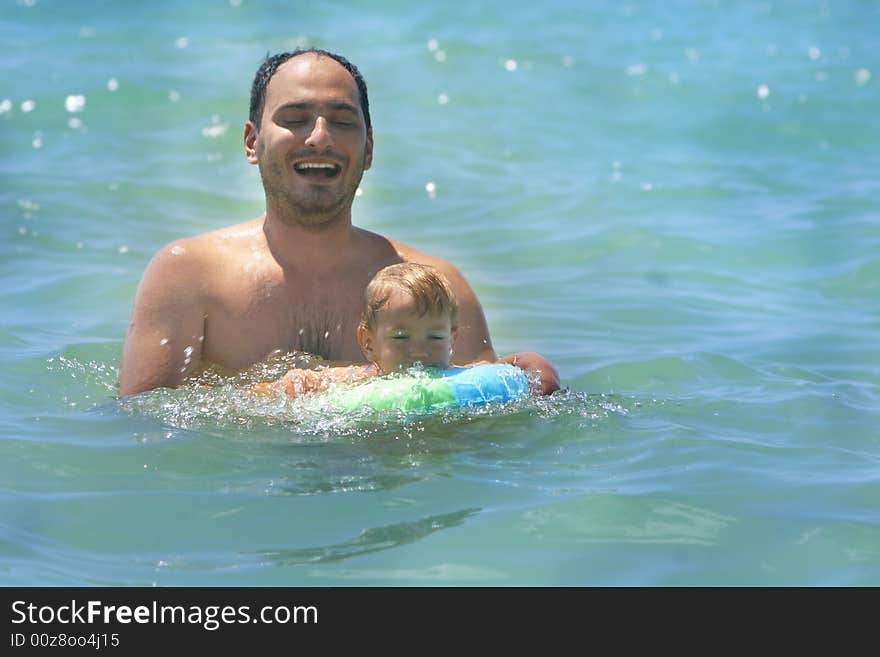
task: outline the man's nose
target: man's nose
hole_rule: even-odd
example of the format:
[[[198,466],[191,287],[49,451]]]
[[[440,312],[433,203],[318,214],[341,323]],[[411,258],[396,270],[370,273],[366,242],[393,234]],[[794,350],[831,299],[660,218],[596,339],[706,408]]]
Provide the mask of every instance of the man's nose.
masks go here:
[[[322,116],[318,116],[315,121],[314,127],[305,142],[307,146],[313,147],[319,150],[323,150],[332,145],[333,141],[332,136],[329,130],[327,120]]]

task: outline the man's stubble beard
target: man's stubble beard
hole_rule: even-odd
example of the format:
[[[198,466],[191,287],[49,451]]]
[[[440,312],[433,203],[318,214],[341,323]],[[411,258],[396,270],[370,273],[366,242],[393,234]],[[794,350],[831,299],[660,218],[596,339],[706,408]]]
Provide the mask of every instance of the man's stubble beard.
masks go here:
[[[273,207],[276,217],[284,224],[295,225],[314,230],[320,230],[334,224],[349,213],[357,190],[364,173],[365,156],[359,171],[351,186],[341,192],[337,198],[328,200],[320,193],[295,194],[281,183],[285,176],[296,175],[291,169],[283,168],[276,164],[268,164],[269,172],[265,170],[261,159],[257,162],[266,198],[267,209]]]

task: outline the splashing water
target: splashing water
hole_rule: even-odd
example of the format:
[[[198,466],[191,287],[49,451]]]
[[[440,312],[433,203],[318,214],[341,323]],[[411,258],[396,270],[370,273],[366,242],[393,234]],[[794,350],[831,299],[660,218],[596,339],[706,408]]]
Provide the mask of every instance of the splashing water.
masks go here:
[[[328,441],[339,437],[362,438],[391,433],[408,437],[423,434],[426,430],[512,416],[535,417],[545,421],[560,417],[577,417],[593,424],[613,415],[626,415],[633,404],[613,395],[591,394],[565,389],[546,397],[532,397],[508,402],[430,412],[391,410],[379,411],[367,408],[342,413],[332,405],[328,395],[310,394],[293,399],[280,395],[256,395],[252,388],[259,383],[277,380],[290,369],[320,366],[322,359],[300,352],[277,354],[239,373],[227,373],[214,366],[186,379],[178,389],[162,388],[119,399],[115,402],[119,410],[128,415],[154,418],[169,427],[177,429],[211,431],[234,429],[263,434],[260,430],[272,427],[283,428],[301,440]],[[48,359],[48,369],[62,376],[67,384],[58,387],[68,392],[64,399],[75,399],[72,388],[80,391],[85,399],[102,399],[108,394],[116,397],[118,368],[95,360],[85,361],[61,356]],[[414,367],[406,376],[427,376],[423,370]]]

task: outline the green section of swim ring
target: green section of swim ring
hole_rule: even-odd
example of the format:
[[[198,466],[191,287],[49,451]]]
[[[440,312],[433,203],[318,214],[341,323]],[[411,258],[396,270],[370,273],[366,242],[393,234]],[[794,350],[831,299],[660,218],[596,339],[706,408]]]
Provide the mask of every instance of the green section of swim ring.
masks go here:
[[[458,407],[455,396],[449,383],[439,376],[425,375],[417,377],[408,376],[376,379],[366,384],[343,390],[337,390],[329,393],[330,400],[333,405],[346,411],[354,411],[365,407],[379,411],[388,410],[427,411]]]

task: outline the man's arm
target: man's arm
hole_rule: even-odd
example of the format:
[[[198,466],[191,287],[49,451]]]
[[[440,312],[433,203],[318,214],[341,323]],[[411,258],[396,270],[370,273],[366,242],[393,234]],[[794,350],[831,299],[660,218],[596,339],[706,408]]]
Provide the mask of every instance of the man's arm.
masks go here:
[[[175,387],[200,363],[204,338],[205,314],[201,288],[203,272],[199,271],[197,259],[186,240],[166,246],[155,255],[148,266],[139,285],[124,346],[119,375],[119,396],[125,396],[160,387]]]
[[[558,373],[554,366],[541,355],[534,352],[521,352],[500,358],[500,361],[514,365],[526,370],[536,373],[540,379],[540,389],[538,392],[542,395],[548,395],[560,388],[560,382]]]
[[[454,345],[453,364],[462,365],[482,360],[495,363],[497,357],[491,342],[488,327],[482,307],[473,290],[459,271],[452,265],[444,262],[442,267],[438,267],[450,281],[455,291],[458,304],[458,335]]]
[[[459,334],[455,344],[455,351],[452,364],[465,365],[481,361],[496,362],[498,358],[492,346],[484,313],[475,293],[458,270],[448,262],[433,263],[450,279],[459,302]],[[540,393],[547,396],[561,387],[558,373],[554,366],[541,355],[534,352],[521,352],[502,357],[500,361],[515,365],[536,373],[540,379]]]

